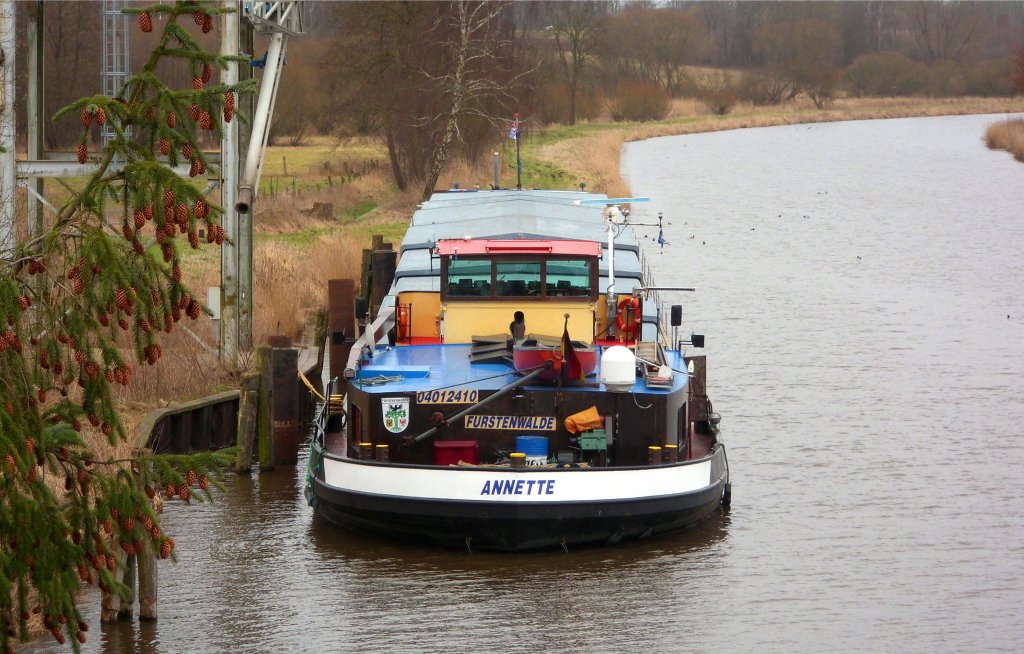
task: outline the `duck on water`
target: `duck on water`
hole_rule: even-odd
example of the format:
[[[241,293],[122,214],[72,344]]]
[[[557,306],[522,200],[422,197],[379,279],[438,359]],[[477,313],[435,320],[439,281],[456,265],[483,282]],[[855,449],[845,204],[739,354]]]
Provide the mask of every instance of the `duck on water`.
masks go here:
[[[351,348],[343,379],[334,380],[333,399],[321,411],[309,461],[306,498],[328,520],[352,530],[428,544],[508,551],[607,544],[681,530],[697,524],[730,502],[729,470],[718,417],[707,394],[705,357],[685,353],[683,346],[702,347],[703,337],[675,338],[683,308],[671,307],[671,342],[656,290],[645,276],[638,240],[617,205],[632,201],[579,192],[500,190],[436,194],[416,211],[404,241],[394,282],[375,319]]]

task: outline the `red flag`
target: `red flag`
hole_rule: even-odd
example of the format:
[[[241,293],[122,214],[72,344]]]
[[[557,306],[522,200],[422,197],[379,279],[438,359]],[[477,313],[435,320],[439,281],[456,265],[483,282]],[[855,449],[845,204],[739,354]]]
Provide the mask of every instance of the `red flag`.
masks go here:
[[[573,348],[567,327],[568,317],[566,317],[561,343],[562,364],[560,372],[563,379],[569,379],[580,380],[584,379],[583,368],[581,363]]]

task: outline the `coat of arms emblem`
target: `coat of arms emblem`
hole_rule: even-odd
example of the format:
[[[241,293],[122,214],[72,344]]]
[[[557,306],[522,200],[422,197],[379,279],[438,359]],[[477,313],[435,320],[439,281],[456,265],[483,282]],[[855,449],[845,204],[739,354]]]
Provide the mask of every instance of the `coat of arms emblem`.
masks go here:
[[[382,412],[384,425],[389,432],[394,433],[401,433],[408,427],[409,421],[409,417],[410,397],[384,397],[381,399],[382,407]]]

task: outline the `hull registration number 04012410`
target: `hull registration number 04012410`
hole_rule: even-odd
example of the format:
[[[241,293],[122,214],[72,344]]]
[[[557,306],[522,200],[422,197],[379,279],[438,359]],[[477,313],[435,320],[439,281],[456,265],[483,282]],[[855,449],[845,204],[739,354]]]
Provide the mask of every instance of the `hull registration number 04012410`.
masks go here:
[[[468,389],[441,389],[437,390],[424,391],[416,393],[416,400],[417,404],[470,404],[478,402],[479,391]]]

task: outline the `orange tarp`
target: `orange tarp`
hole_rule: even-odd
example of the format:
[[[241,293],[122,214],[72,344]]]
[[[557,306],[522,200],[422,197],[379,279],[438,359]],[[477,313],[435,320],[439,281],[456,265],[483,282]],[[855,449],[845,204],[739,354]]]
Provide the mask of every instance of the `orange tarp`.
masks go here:
[[[570,433],[577,434],[583,431],[603,427],[604,423],[595,405],[585,410],[572,415],[566,418],[564,422],[566,428]]]

